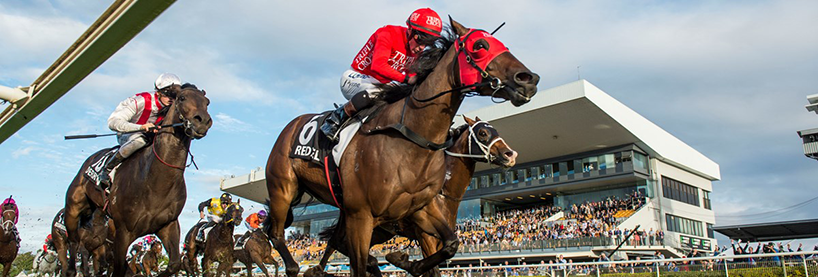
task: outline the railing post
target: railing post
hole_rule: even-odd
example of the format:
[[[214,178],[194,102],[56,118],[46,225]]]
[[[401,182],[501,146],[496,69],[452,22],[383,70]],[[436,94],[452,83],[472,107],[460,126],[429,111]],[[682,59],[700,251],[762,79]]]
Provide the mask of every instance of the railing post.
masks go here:
[[[599,264],[596,264],[596,276],[599,277],[600,277],[600,269]],[[806,265],[805,263],[805,267],[806,269]]]
[[[726,276],[729,277],[729,273],[728,268],[727,259],[725,259],[727,258],[723,259],[724,268]]]
[[[655,262],[656,268],[655,266],[656,270],[656,276],[658,277],[660,276],[659,269],[660,271],[659,263],[657,262]]]
[[[809,277],[809,276],[806,260],[806,256],[805,258],[802,254],[802,260],[801,258],[805,271],[805,276],[808,277]]]

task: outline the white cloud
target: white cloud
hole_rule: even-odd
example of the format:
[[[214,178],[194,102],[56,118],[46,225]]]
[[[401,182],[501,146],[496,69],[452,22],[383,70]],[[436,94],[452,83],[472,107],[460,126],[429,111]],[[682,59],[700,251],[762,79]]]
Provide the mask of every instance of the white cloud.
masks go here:
[[[26,156],[30,154],[33,151],[37,149],[38,148],[33,146],[29,146],[27,147],[21,148],[16,150],[12,153],[12,157],[16,159],[22,156]]]

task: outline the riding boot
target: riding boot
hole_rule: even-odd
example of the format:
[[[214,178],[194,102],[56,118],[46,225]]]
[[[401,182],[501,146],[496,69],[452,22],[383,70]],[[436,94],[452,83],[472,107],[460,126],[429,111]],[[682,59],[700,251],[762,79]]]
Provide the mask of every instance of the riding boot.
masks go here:
[[[100,177],[100,187],[107,193],[109,193],[108,189],[111,185],[110,173],[115,167],[121,163],[124,158],[118,151],[111,159],[107,161],[102,173]]]
[[[330,140],[335,141],[337,140],[337,133],[340,126],[348,119],[350,115],[345,111],[345,107],[349,105],[348,103],[337,108],[333,111],[329,115],[322,126],[321,125],[321,130]]]

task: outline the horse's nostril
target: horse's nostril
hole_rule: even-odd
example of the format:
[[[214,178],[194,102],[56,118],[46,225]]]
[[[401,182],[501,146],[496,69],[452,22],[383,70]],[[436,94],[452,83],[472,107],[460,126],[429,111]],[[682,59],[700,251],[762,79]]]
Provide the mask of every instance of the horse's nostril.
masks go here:
[[[193,117],[195,118],[194,119],[198,122],[202,122],[202,117],[198,115],[197,115]]]
[[[516,82],[521,83],[528,83],[534,77],[526,72],[519,72],[515,74],[514,78]]]

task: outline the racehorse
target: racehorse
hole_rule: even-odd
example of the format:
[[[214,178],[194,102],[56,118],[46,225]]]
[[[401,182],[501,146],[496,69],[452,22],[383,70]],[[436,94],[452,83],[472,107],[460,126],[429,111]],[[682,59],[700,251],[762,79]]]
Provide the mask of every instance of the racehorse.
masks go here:
[[[19,247],[19,242],[17,241],[16,228],[16,224],[18,216],[17,204],[10,197],[3,202],[2,209],[2,228],[0,228],[0,262],[3,266],[2,277],[8,277],[10,268],[18,253]]]
[[[196,260],[191,260],[188,255],[187,250],[185,249],[182,254],[182,260],[181,271],[184,271],[186,276],[190,277],[193,276],[198,276],[198,268],[196,264]]]
[[[397,221],[413,214],[427,204],[440,192],[445,176],[444,153],[436,150],[444,148],[449,126],[464,97],[473,93],[508,100],[515,106],[524,105],[536,93],[539,77],[528,69],[508,51],[504,45],[485,31],[467,29],[450,18],[451,25],[458,37],[456,47],[444,47],[439,51],[427,51],[441,54],[435,59],[421,55],[414,63],[422,65],[424,60],[429,60],[431,71],[419,85],[412,87],[396,87],[411,92],[410,96],[386,105],[375,118],[363,124],[359,132],[347,146],[339,166],[340,177],[344,192],[340,209],[350,259],[351,276],[364,276],[373,228],[384,223]],[[320,166],[309,161],[289,157],[293,143],[300,135],[300,127],[314,119],[314,113],[297,117],[284,128],[269,155],[266,170],[266,179],[269,196],[268,236],[284,261],[287,275],[293,277],[298,274],[299,268],[286,246],[284,231],[293,219],[291,206],[305,191],[324,203],[340,206],[326,188],[325,174]],[[457,241],[451,228],[439,223],[430,227],[453,243],[444,247],[443,251],[429,257],[419,272],[425,272],[455,254]],[[419,76],[423,75],[422,70],[417,70]]]
[[[155,272],[159,272],[159,258],[161,257],[162,245],[160,241],[154,241],[151,245],[148,251],[143,254],[141,261],[141,267],[143,271],[144,276],[153,276],[152,273]]]
[[[80,216],[91,214],[96,209],[104,209],[114,221],[116,227],[113,246],[113,277],[123,277],[127,269],[125,260],[129,245],[138,237],[149,234],[157,234],[169,256],[169,266],[158,276],[167,277],[178,271],[180,267],[178,218],[186,201],[186,189],[184,177],[185,165],[191,141],[205,136],[213,122],[207,111],[209,100],[203,91],[190,84],[180,86],[173,86],[176,95],[172,104],[166,108],[166,113],[158,125],[171,125],[175,127],[161,128],[156,132],[152,144],[138,151],[122,162],[115,174],[110,194],[106,197],[90,178],[84,176],[87,167],[110,149],[104,149],[94,154],[85,161],[66,192],[65,223],[68,232],[70,257],[68,275],[72,277],[75,271],[74,258],[79,242],[78,226]]]
[[[251,232],[240,250],[234,250],[234,258],[244,264],[247,268],[247,277],[252,277],[253,262],[259,267],[266,277],[271,277],[265,265],[266,264],[273,264],[275,271],[275,276],[278,276],[278,269],[279,265],[272,255],[272,246],[262,230],[257,229],[257,230],[246,232]],[[241,235],[236,235],[233,239],[237,239]]]
[[[442,222],[451,228],[455,228],[458,209],[460,202],[470,183],[477,161],[486,162],[506,168],[512,167],[516,162],[517,153],[505,154],[514,151],[499,135],[496,128],[476,117],[476,121],[464,116],[465,124],[453,129],[451,135],[454,140],[454,144],[446,150],[446,169],[450,173],[438,197],[434,198],[429,204],[408,218],[398,222],[398,226],[392,231],[380,226],[374,230],[371,244],[374,245],[386,242],[397,234],[419,241],[425,257],[427,257],[440,250],[442,246],[451,242],[439,241],[440,234],[434,233],[427,233],[421,226]],[[307,277],[326,276],[323,270],[326,266],[329,258],[335,250],[335,246],[339,246],[339,252],[346,253],[345,245],[338,241],[330,240],[319,265],[313,267],[303,274]],[[407,255],[397,252],[387,255],[387,260],[414,275],[418,275],[424,273],[413,271],[418,265],[407,262]],[[381,275],[375,257],[370,256],[367,270],[374,275]],[[339,223],[321,232],[325,236],[334,233]]]
[[[54,277],[60,270],[59,266],[58,257],[56,251],[47,250],[40,259],[34,259],[32,268],[38,277],[44,275]],[[38,250],[38,258],[43,250]]]
[[[129,269],[132,274],[137,274],[142,272],[141,264],[141,260],[145,252],[141,244],[135,244],[131,249],[130,253],[133,253],[130,258],[126,261]]]
[[[110,239],[113,235],[114,231],[113,223],[99,208],[93,212],[90,218],[84,219],[85,223],[79,228],[80,246],[88,252],[88,255],[81,255],[81,271],[84,276],[90,276],[88,268],[88,258],[93,258],[93,267],[95,276],[103,276],[103,272],[110,269],[108,268],[112,245]],[[56,250],[61,267],[61,271],[65,277],[68,269],[67,244],[67,235],[64,230],[59,227],[65,209],[61,209],[52,221],[52,241]]]
[[[205,242],[204,249],[204,255],[201,263],[203,276],[212,276],[209,269],[212,262],[218,262],[219,266],[216,270],[218,275],[224,274],[230,276],[233,265],[235,260],[233,256],[233,247],[234,243],[233,236],[234,227],[241,224],[243,218],[242,215],[244,209],[240,205],[240,200],[228,206],[220,222],[210,230]]]

